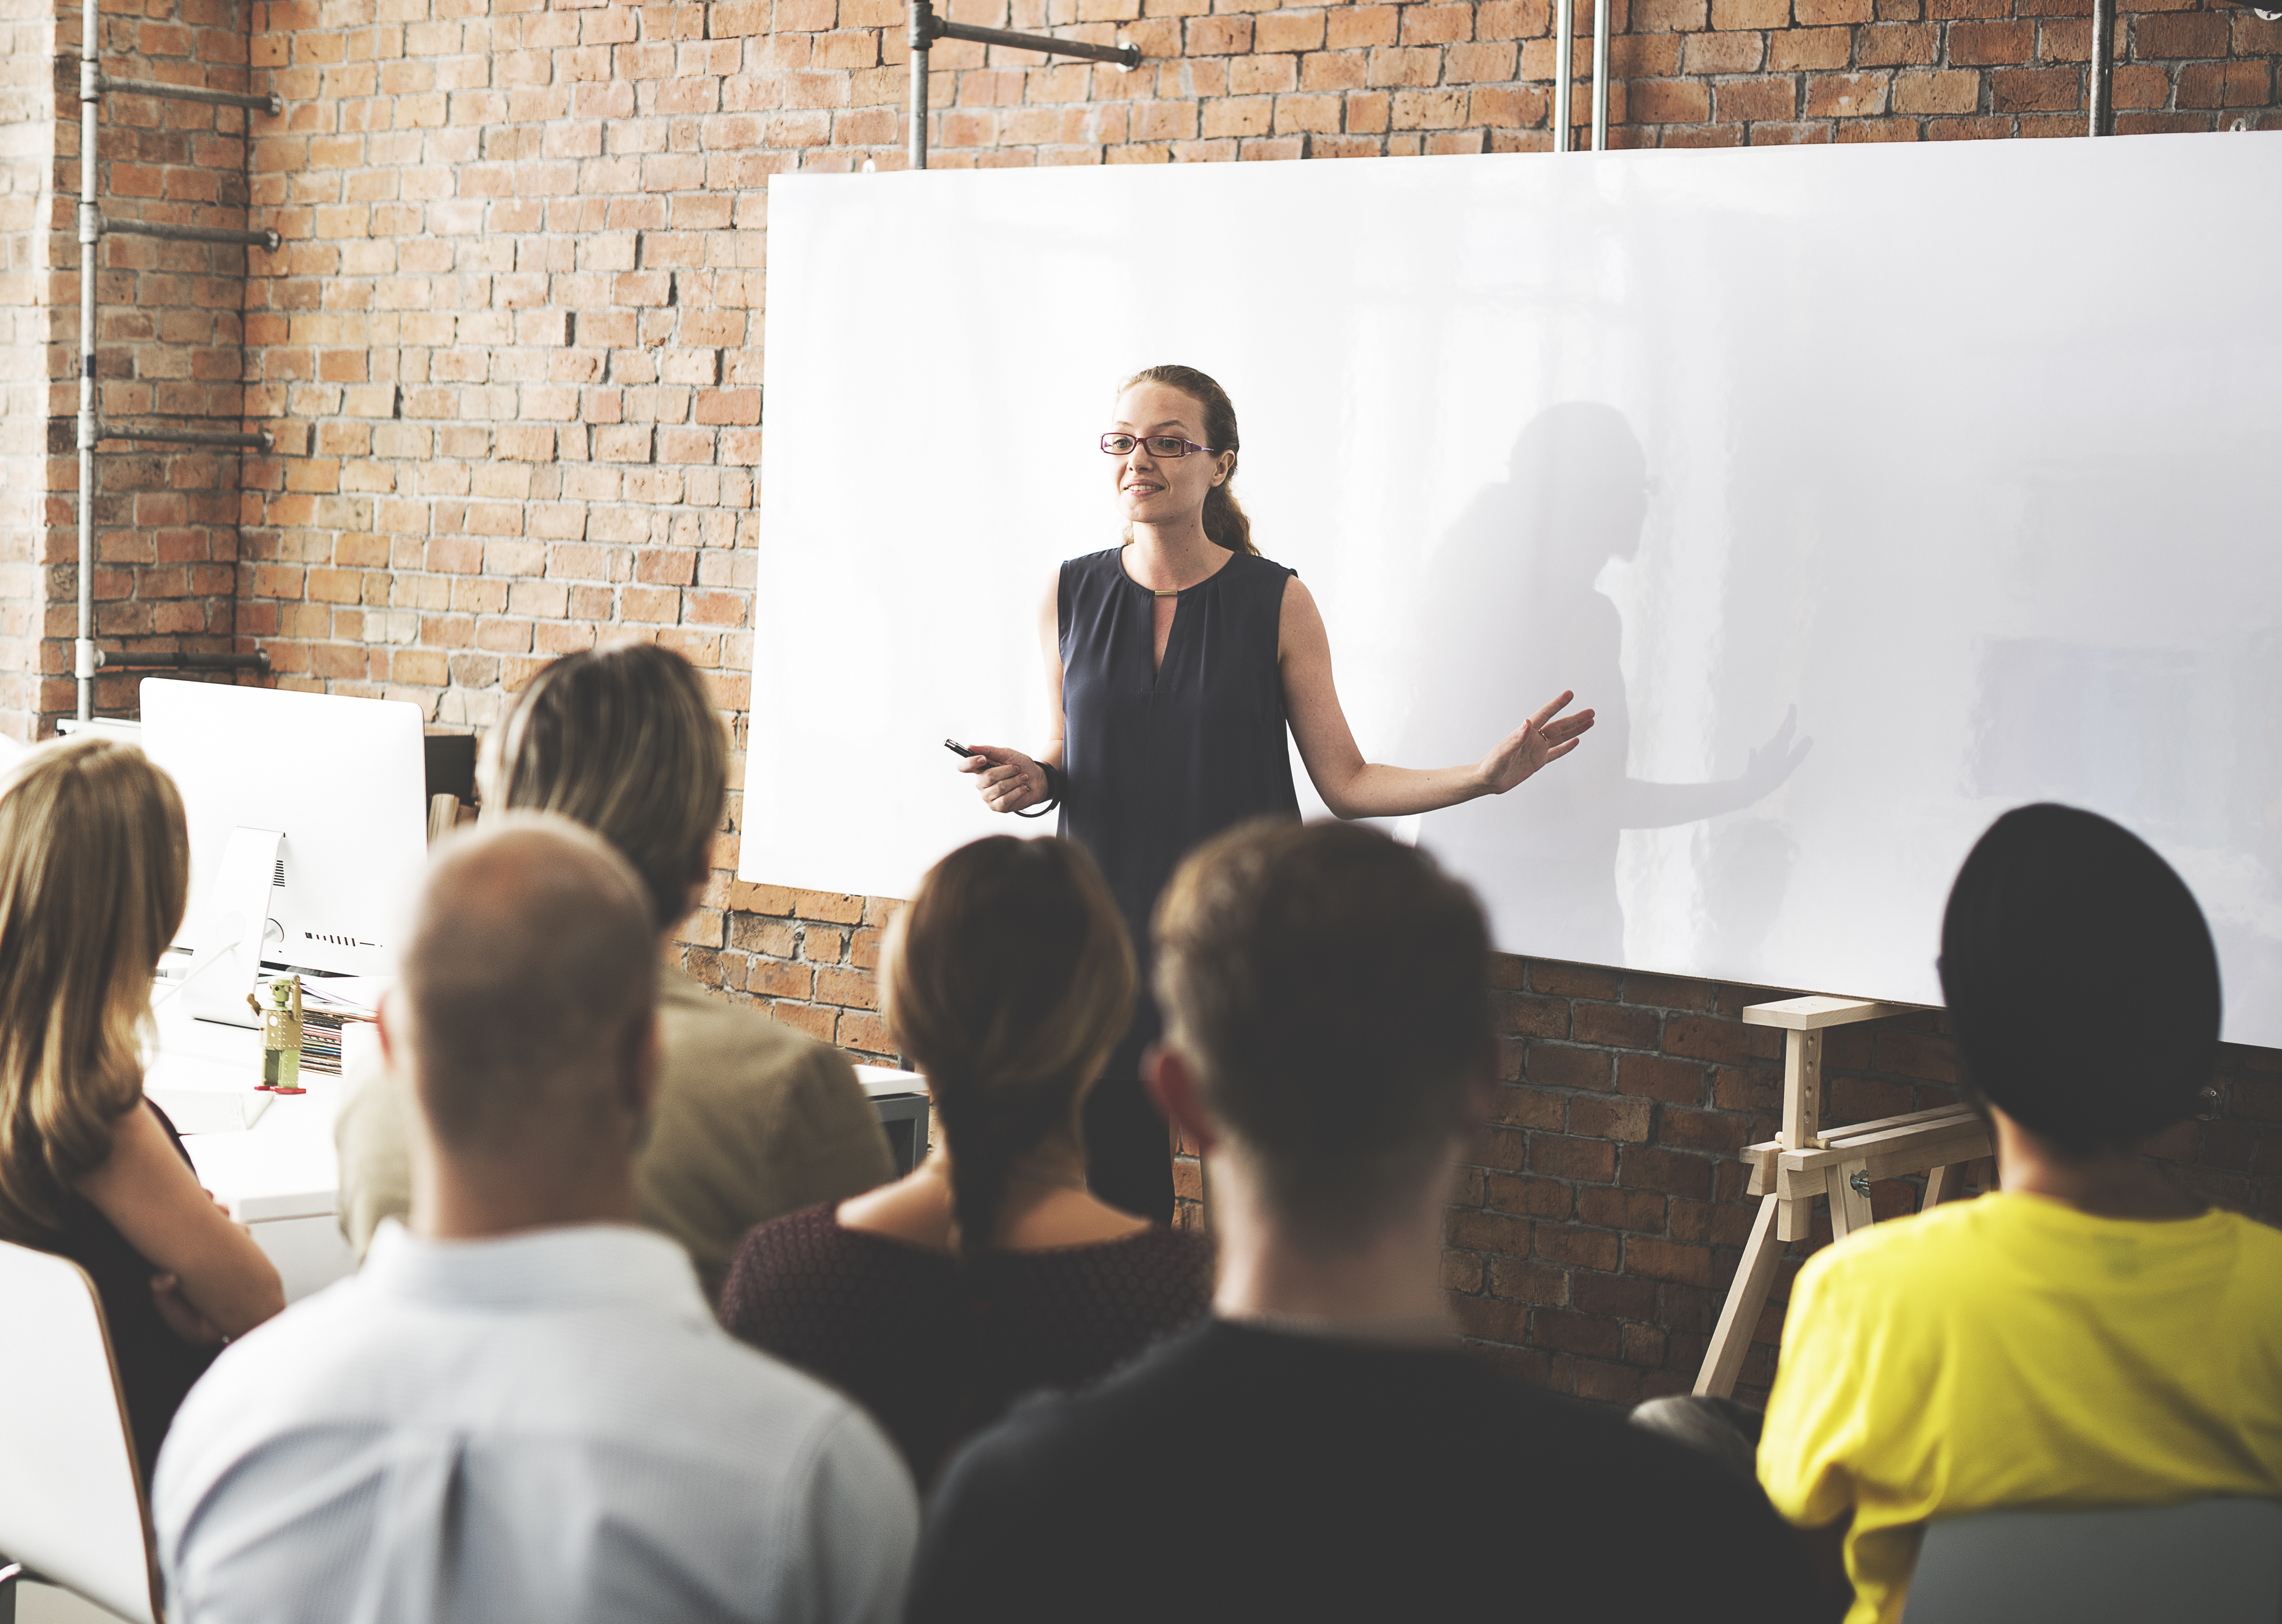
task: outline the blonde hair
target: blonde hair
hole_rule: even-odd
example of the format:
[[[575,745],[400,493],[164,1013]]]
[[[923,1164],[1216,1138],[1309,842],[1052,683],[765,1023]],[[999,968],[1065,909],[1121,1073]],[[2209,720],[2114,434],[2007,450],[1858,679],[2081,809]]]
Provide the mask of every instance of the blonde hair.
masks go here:
[[[569,655],[545,666],[532,678],[485,745],[482,796],[486,815],[510,809],[553,812],[599,833],[631,863],[645,884],[656,930],[667,930],[690,911],[690,888],[708,878],[711,842],[722,820],[727,777],[726,731],[700,677],[683,657],[654,644],[635,643]]]
[[[1078,1106],[1127,1024],[1136,983],[1135,960],[1123,921],[1096,863],[1083,849],[1063,839],[993,836],[962,846],[929,870],[896,921],[885,975],[885,1016],[895,1041],[924,1071],[952,1160],[951,1172],[958,1255],[964,1267],[991,1251],[1013,1165],[1057,1129],[1075,1126]]]
[[[101,738],[79,737],[30,750],[0,781],[0,1233],[24,1241],[53,1233],[60,1223],[58,1197],[109,1156],[113,1125],[142,1098],[141,1032],[148,1019],[155,965],[182,923],[188,890],[188,843],[181,798],[172,781],[136,749]]]

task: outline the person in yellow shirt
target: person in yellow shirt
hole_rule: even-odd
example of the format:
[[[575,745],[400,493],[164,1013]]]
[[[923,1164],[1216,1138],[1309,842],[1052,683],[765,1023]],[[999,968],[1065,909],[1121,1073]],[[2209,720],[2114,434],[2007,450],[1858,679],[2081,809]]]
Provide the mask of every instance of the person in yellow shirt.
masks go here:
[[[2216,953],[2200,908],[2177,874],[2143,842],[2107,820],[2071,808],[2038,804],[2006,813],[1978,842],[1955,881],[1944,922],[1940,972],[1966,1085],[1992,1123],[2003,1190],[1863,1230],[1808,1260],[1795,1286],[1757,1456],[1758,1480],[1781,1514],[1842,1549],[1853,1597],[1846,1624],[1896,1624],[1925,1523],[2001,1507],[2118,1507],[2229,1496],[2282,1498],[2282,1232],[2177,1192],[2141,1155],[2145,1140],[2191,1114],[2215,1067],[2221,1003]]]

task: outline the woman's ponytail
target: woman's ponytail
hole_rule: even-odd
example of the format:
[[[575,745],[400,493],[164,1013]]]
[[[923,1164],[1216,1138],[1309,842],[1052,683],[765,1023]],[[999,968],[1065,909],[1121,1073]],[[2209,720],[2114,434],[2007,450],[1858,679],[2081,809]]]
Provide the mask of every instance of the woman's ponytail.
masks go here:
[[[1082,1099],[1127,1023],[1136,983],[1135,959],[1114,899],[1092,858],[1064,839],[994,836],[960,847],[930,870],[893,928],[884,979],[884,1012],[892,1038],[924,1071],[948,1152],[953,1249],[968,1316],[959,1349],[961,1427],[971,1415],[991,1413],[1005,1395],[990,1388],[994,1328],[989,1284],[1010,1186],[1021,1161],[1062,1129],[1075,1136]]]
[[[1079,1102],[1126,1024],[1136,983],[1133,952],[1107,885],[1090,855],[1066,840],[994,836],[962,846],[928,872],[896,923],[883,979],[886,1020],[896,1042],[924,1071],[950,1153],[957,1253],[964,1265],[978,1263],[993,1248],[1013,1167],[1059,1128],[1075,1128]]]

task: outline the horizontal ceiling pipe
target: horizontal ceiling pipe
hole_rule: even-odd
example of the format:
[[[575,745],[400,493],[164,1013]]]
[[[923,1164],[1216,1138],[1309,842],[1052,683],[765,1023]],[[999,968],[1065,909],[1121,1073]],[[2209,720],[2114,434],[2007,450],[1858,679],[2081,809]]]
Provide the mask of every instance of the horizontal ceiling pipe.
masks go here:
[[[933,37],[1019,49],[1114,65],[1129,73],[1135,70],[1143,59],[1138,48],[1129,45],[1100,45],[973,25],[959,24],[936,19]]]
[[[94,226],[98,234],[141,236],[167,240],[188,241],[263,247],[275,253],[283,241],[275,229],[248,229],[113,219],[97,213]]]
[[[95,99],[91,92],[142,95],[218,105],[234,106],[276,115],[283,112],[283,97],[275,93],[248,93],[126,79],[106,74],[92,60],[82,59],[82,99]]]
[[[99,669],[248,670],[267,672],[271,667],[270,657],[265,649],[247,653],[118,653],[98,650],[95,661]]]
[[[275,437],[268,429],[248,431],[190,429],[155,425],[120,425],[99,422],[95,425],[94,439],[182,444],[224,448],[258,448],[267,453],[275,450]]]

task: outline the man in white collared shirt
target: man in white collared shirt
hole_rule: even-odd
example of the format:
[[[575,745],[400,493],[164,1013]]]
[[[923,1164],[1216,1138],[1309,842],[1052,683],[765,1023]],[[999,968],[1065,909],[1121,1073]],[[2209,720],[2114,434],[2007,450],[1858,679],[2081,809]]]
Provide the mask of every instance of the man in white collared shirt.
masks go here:
[[[172,1618],[181,1624],[326,1620],[348,1624],[634,1624],[640,1620],[889,1620],[898,1617],[917,1520],[913,1491],[900,1461],[865,1417],[827,1389],[719,1331],[679,1247],[638,1226],[633,1161],[656,1084],[654,938],[639,880],[602,841],[561,819],[517,814],[446,850],[432,868],[382,1033],[391,1065],[408,1068],[419,1105],[410,1227],[384,1227],[361,1271],[232,1345],[183,1404],[157,1467],[152,1500]]]

